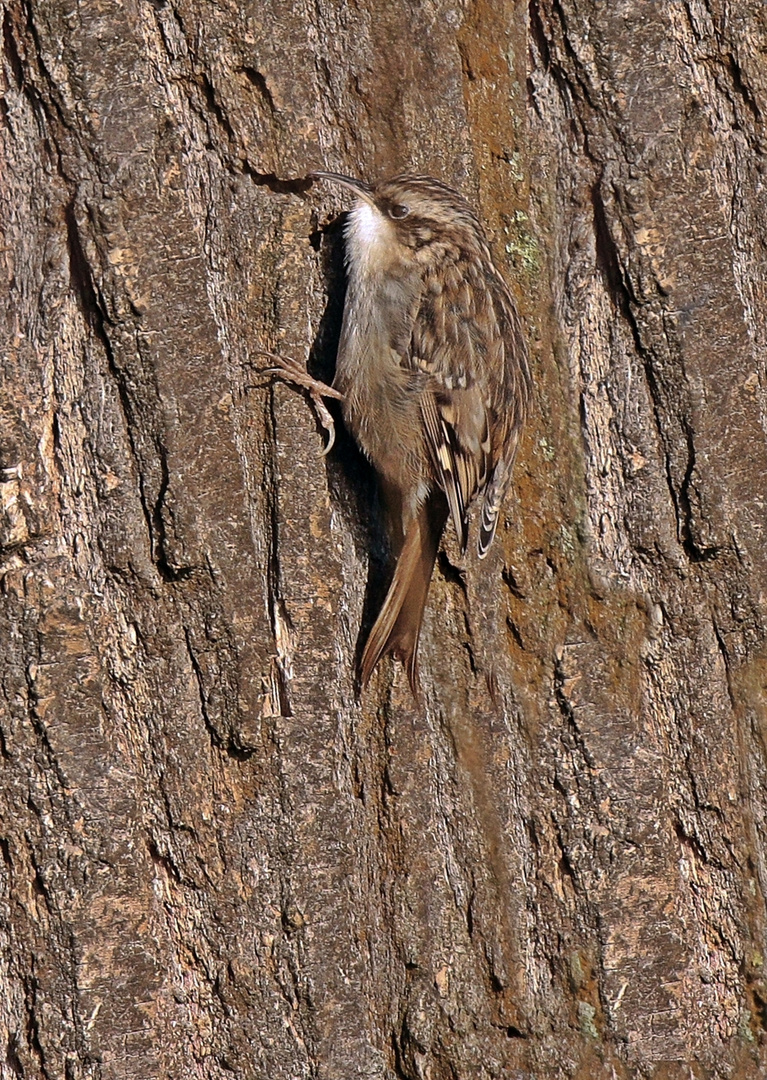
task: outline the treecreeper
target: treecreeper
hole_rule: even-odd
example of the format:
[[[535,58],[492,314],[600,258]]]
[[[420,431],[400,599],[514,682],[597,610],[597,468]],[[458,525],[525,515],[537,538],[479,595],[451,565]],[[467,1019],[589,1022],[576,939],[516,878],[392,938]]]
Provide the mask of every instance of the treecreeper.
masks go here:
[[[389,653],[403,661],[414,696],[418,697],[418,642],[429,585],[445,524],[450,516],[463,554],[467,547],[471,501],[481,499],[477,538],[478,557],[485,557],[494,536],[531,393],[531,380],[526,345],[515,303],[493,260],[482,226],[467,201],[451,187],[431,177],[404,174],[374,185],[333,172],[314,172],[310,177],[342,185],[356,196],[345,227],[347,289],[333,387],[313,379],[293,361],[283,360],[274,371],[309,389],[332,436],[332,420],[320,399],[330,396],[341,400],[344,422],[377,471],[396,565],[391,584],[362,654],[359,675],[364,690],[380,658]]]

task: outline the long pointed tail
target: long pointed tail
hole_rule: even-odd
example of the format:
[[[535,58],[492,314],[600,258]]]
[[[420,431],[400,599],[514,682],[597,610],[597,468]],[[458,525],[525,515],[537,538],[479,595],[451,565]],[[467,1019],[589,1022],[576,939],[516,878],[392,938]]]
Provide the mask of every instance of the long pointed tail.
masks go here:
[[[366,687],[379,660],[386,654],[392,654],[404,663],[413,695],[418,698],[418,680],[417,649],[424,609],[434,565],[448,512],[446,503],[440,492],[435,494],[421,508],[409,527],[396,566],[393,579],[377,619],[369,635],[360,664],[360,676],[362,688]]]

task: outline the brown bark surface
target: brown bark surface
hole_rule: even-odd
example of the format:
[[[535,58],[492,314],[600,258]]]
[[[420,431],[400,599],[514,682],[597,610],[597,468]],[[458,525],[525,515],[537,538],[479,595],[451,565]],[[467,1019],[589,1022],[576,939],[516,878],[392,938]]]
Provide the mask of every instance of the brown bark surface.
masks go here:
[[[760,1077],[765,1072],[767,829],[767,376],[766,15],[762,0],[580,0],[285,3],[281,0],[5,0],[0,176],[2,351],[0,413],[0,1078],[426,1080]],[[421,648],[422,707],[413,704],[402,669],[386,661],[360,702],[355,697],[354,664],[381,597],[385,554],[370,470],[343,432],[329,458],[305,395],[259,374],[262,348],[284,352],[331,378],[344,294],[339,193],[307,184],[308,171],[323,166],[372,179],[410,168],[457,185],[478,208],[522,310],[535,367],[535,401],[497,543],[487,563],[461,559],[448,533],[431,589]]]

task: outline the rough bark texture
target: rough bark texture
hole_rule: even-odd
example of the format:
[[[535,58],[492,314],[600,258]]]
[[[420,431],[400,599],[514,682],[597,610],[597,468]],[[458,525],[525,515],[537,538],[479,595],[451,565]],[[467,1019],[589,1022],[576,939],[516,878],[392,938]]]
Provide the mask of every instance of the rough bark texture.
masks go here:
[[[762,0],[536,0],[520,3],[237,0],[5,0],[1,194],[2,282],[0,745],[0,1077],[323,1079],[759,1077],[765,1068],[767,850],[767,437],[766,15]],[[346,438],[323,460],[319,430],[303,394],[258,375],[260,348],[295,355],[330,376],[343,296],[339,194],[304,181],[318,165],[373,178],[411,167],[458,185],[478,207],[519,299],[534,358],[536,397],[498,544],[487,564],[460,560],[449,535],[432,586],[421,650],[424,707],[413,705],[402,670],[385,663],[361,703],[354,698],[354,659],[380,599],[384,557],[370,471]]]

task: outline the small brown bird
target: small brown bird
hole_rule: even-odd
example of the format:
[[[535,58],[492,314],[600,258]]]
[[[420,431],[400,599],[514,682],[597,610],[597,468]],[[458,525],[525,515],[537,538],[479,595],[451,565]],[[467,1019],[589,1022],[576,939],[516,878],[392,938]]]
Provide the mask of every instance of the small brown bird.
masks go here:
[[[427,176],[402,175],[375,185],[332,172],[315,172],[312,176],[348,187],[357,196],[345,228],[347,289],[335,376],[332,389],[293,371],[286,372],[316,393],[341,398],[345,423],[377,472],[389,522],[391,543],[397,562],[390,588],[365,646],[359,670],[363,689],[382,655],[390,653],[403,661],[415,696],[418,688],[417,647],[428,590],[445,522],[450,515],[463,553],[467,545],[469,506],[475,497],[482,496],[477,548],[482,559],[492,542],[502,501],[509,486],[513,462],[532,387],[527,352],[514,300],[493,262],[481,224],[465,199],[448,185]]]

